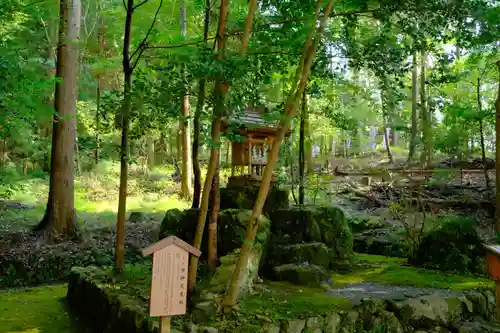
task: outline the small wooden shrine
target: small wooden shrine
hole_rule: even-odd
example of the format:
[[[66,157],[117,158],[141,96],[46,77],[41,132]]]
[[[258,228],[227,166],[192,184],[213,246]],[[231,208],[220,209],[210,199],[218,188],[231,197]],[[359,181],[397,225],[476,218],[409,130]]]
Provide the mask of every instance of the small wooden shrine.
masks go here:
[[[278,121],[266,119],[266,108],[246,108],[243,113],[233,117],[224,121],[224,130],[226,133],[231,130],[232,132],[246,138],[243,140],[236,140],[232,141],[231,157],[232,170],[228,185],[246,185],[255,184],[260,182],[267,162],[268,154],[274,142],[277,133]],[[286,135],[290,135],[290,130]]]

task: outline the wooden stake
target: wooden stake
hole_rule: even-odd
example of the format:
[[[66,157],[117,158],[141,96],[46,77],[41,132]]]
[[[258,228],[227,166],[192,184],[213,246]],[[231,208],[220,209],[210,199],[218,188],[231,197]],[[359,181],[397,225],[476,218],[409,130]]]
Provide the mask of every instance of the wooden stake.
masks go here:
[[[171,332],[170,317],[166,316],[162,317],[160,317],[160,333],[169,333]]]

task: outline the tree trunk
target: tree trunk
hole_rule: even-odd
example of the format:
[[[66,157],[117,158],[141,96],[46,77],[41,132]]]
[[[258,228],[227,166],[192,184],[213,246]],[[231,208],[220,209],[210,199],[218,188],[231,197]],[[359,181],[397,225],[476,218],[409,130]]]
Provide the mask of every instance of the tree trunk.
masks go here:
[[[146,139],[148,141],[146,142],[147,148],[147,165],[150,170],[154,167],[155,163],[155,141],[152,135],[148,135]]]
[[[97,85],[96,108],[96,117],[95,115],[96,129],[95,138],[96,138],[95,161],[96,166],[99,162],[100,158],[100,116],[102,85],[102,80],[101,75],[97,75]],[[105,51],[105,30],[103,18],[101,14],[100,19],[100,26],[98,34],[98,42],[100,46],[100,53]]]
[[[497,97],[495,105],[496,113],[496,122],[495,126],[496,134],[495,150],[496,148],[495,159],[496,165],[495,169],[496,181],[496,201],[495,224],[495,229],[497,233],[500,232],[500,78],[499,76]],[[500,73],[500,61],[496,62],[499,71]]]
[[[215,105],[214,109],[215,117],[212,122],[212,130],[211,137],[213,144],[210,153],[210,158],[201,198],[201,207],[193,244],[194,247],[200,249],[207,216],[210,191],[210,189],[219,159],[219,153],[220,149],[218,143],[220,139],[221,121],[221,117],[224,107],[224,100],[227,90],[225,87],[225,83],[222,78],[217,78],[215,85]],[[225,34],[228,11],[228,6],[229,0],[221,0],[217,36],[217,56],[219,61],[223,59],[223,54],[225,47]],[[198,258],[191,255],[188,276],[188,293],[191,294],[194,290],[196,281],[198,262]]]
[[[394,164],[394,160],[390,145],[390,141],[387,129],[387,113],[386,108],[388,108],[390,103],[384,103],[384,91],[381,91],[380,95],[381,99],[382,114],[383,122],[383,127],[382,129],[384,137],[385,145],[386,150],[388,158],[390,164]],[[386,95],[386,97],[386,102],[388,99]]]
[[[230,155],[231,145],[232,145],[231,141],[228,140],[227,142],[227,146],[225,158],[225,162],[226,168],[230,163]]]
[[[424,46],[421,52],[421,76],[420,89],[421,101],[420,99],[421,107],[421,123],[422,135],[423,149],[422,154],[420,160],[421,167],[427,167],[430,163],[431,153],[430,149],[431,139],[430,122],[428,108],[427,109],[426,91],[425,87],[426,81],[426,69],[427,55]]]
[[[127,190],[129,150],[128,143],[129,117],[131,109],[131,99],[132,77],[133,68],[131,67],[130,58],[131,29],[134,0],[128,0],[126,19],[124,30],[123,55],[124,89],[124,98],[122,108],[121,125],[122,131],[120,153],[120,174],[119,197],[117,220],[115,254],[115,272],[122,273],[124,266],[124,253],[125,231],[125,220],[126,210]]]
[[[181,196],[185,199],[190,198],[192,185],[191,160],[191,156],[190,152],[191,146],[190,139],[189,110],[189,98],[188,89],[189,91],[186,72],[186,68],[185,65],[182,69],[182,74],[184,83],[184,88],[182,93],[180,121],[179,124],[181,131],[182,141],[182,164],[181,168],[182,172],[181,185]],[[184,0],[180,0],[180,11],[181,39],[185,40],[187,28],[186,9]]]
[[[418,104],[417,100],[418,92],[418,75],[417,54],[415,51],[413,55],[412,66],[412,113],[411,132],[409,148],[409,153],[407,162],[409,163],[413,160],[417,145],[418,129],[418,110],[417,108]]]
[[[35,230],[44,230],[53,240],[57,237],[71,235],[76,227],[76,214],[74,206],[74,157],[75,127],[77,92],[77,78],[79,53],[77,40],[80,32],[81,6],[80,0],[60,0],[59,40],[57,53],[56,76],[62,80],[56,81],[55,94],[55,109],[56,113],[53,118],[53,124],[49,195],[45,215]]]
[[[314,25],[311,27],[311,31],[306,41],[301,59],[294,78],[290,92],[285,103],[284,109],[285,113],[280,122],[272,148],[268,156],[267,164],[265,168],[257,198],[254,205],[251,218],[248,224],[243,244],[235,267],[233,272],[229,288],[222,305],[227,309],[232,309],[236,306],[236,302],[241,282],[242,274],[246,270],[251,249],[253,245],[259,226],[259,222],[263,207],[269,191],[274,169],[276,165],[281,144],[290,126],[290,121],[296,113],[298,104],[307,83],[312,63],[315,57],[317,46],[325,28],[327,20],[330,15],[333,3],[333,0],[329,0],[322,14],[318,28],[316,28],[322,0],[318,0],[316,5]]]
[[[307,159],[306,165],[308,174],[312,174],[314,172],[313,163],[313,153],[312,146],[313,140],[312,140],[310,127],[309,116],[307,112],[304,116],[304,128],[305,134],[304,132],[305,140],[305,155]]]
[[[307,111],[307,101],[306,90],[304,89],[302,100],[302,110],[300,118],[299,143],[299,200],[298,198],[299,205],[304,205],[305,195],[304,181],[305,161],[305,118]]]
[[[206,78],[202,77],[199,82],[199,89],[197,105],[194,118],[194,134],[192,148],[192,157],[194,180],[194,186],[192,208],[198,208],[200,204],[201,184],[201,174],[199,160],[199,148],[200,144],[199,140],[200,130],[200,117],[204,107],[206,94],[205,90],[206,84]],[[211,9],[211,5],[210,0],[206,0],[205,5],[204,32],[204,43],[207,44],[210,23]]]
[[[75,152],[75,160],[76,162],[77,176],[81,177],[80,176],[82,175],[81,162],[79,149],[78,134],[77,126],[76,113],[75,116],[74,122],[75,132],[75,138],[74,142],[75,148],[74,154]]]
[[[208,264],[209,270],[211,275],[215,274],[216,269],[218,261],[217,252],[217,224],[220,208],[220,193],[219,170],[219,164],[220,160],[217,160],[216,170],[215,171],[211,187],[211,195],[210,195],[212,204],[208,227]]]
[[[96,112],[95,119],[96,127],[95,138],[96,142],[95,155],[95,162],[96,166],[99,162],[100,158],[100,115],[101,93],[101,79],[99,75],[97,77],[97,86],[96,107]]]
[[[479,129],[481,149],[482,159],[486,187],[489,193],[491,188],[487,165],[486,154],[485,149],[484,134],[482,114],[481,81],[478,76],[477,83],[477,104],[479,116]]]

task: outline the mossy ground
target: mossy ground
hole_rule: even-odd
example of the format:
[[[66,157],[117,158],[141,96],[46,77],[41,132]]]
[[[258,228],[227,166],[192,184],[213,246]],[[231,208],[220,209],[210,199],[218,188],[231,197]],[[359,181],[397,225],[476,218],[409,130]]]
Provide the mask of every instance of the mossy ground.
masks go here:
[[[492,286],[493,282],[485,277],[468,275],[457,275],[447,274],[440,271],[420,269],[405,265],[405,259],[363,254],[358,254],[354,256],[354,266],[353,271],[347,274],[333,273],[333,281],[336,287],[340,287],[344,285],[363,282],[370,282],[384,284],[403,285],[407,285],[424,288],[436,288],[458,290],[467,290],[480,287]]]
[[[77,331],[72,328],[72,323],[65,309],[63,301],[67,289],[66,285],[57,285],[55,286],[45,286],[29,289],[19,289],[7,291],[0,291],[0,333],[73,333]]]

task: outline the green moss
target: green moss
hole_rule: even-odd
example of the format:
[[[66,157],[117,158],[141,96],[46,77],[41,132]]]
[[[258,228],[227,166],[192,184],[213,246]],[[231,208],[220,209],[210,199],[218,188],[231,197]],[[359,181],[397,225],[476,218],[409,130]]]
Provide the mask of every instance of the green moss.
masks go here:
[[[408,285],[419,287],[438,288],[457,290],[468,290],[480,287],[492,286],[493,282],[485,278],[471,275],[453,275],[434,270],[419,269],[414,267],[403,266],[405,260],[398,258],[393,258],[374,255],[359,254],[353,257],[354,267],[353,271],[347,274],[343,274],[333,273],[333,280],[336,286],[342,286],[347,284],[365,282],[371,282],[383,284]]]
[[[285,282],[267,282],[257,293],[242,300],[239,305],[241,314],[248,316],[259,314],[268,317],[274,321],[278,321],[282,319],[297,318],[305,318],[313,316],[322,316],[341,309],[349,309],[353,306],[348,300],[341,298],[326,296],[324,290],[320,288],[305,287],[303,286],[299,287]]]
[[[65,285],[60,285],[56,286],[46,286],[29,289],[21,289],[5,291],[0,292],[0,333],[68,333],[73,332],[68,314],[65,310],[62,300],[65,297],[67,289]]]
[[[280,281],[289,281],[298,285],[318,285],[323,282],[327,282],[329,278],[328,271],[322,267],[314,265],[308,264],[284,264],[286,265],[281,265],[274,268],[275,274],[276,279]]]
[[[329,250],[324,243],[315,242],[313,243],[305,243],[293,245],[276,246],[270,251],[267,258],[267,264],[274,267],[286,263],[293,263],[297,264],[304,263],[308,263],[323,267],[328,269],[331,261]]]

